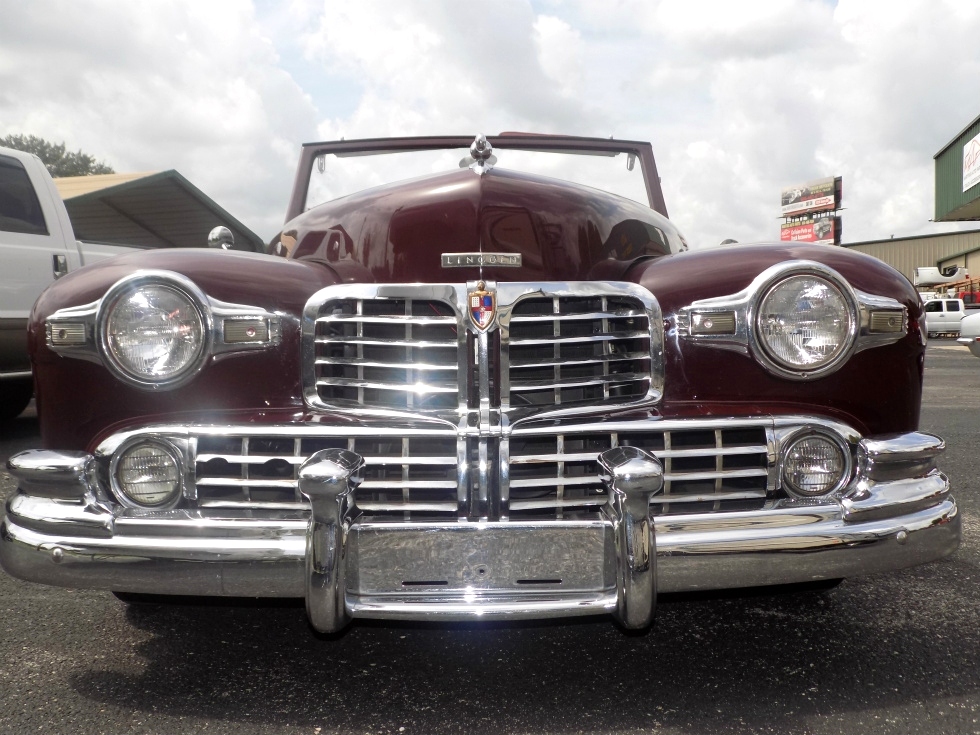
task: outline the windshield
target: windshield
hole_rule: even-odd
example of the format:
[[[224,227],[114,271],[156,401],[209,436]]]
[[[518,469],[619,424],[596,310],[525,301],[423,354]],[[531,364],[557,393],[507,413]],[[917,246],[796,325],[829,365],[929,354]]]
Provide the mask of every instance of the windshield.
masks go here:
[[[318,156],[312,167],[304,210],[326,202],[376,186],[454,170],[472,163],[467,147],[445,149],[404,151],[385,151],[374,153],[325,153]],[[616,194],[650,207],[641,166],[633,153],[611,151],[591,152],[543,151],[513,149],[499,146],[494,148],[495,168],[535,174],[584,185]]]

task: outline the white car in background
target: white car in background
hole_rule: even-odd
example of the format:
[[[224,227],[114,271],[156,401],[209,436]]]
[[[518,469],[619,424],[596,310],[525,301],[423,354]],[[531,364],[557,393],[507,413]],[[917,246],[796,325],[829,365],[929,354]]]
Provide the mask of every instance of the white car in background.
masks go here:
[[[980,357],[980,311],[976,311],[965,316],[960,323],[960,336],[957,341],[962,344],[968,347],[974,356]]]
[[[965,305],[963,299],[957,298],[932,298],[924,301],[924,309],[926,320],[926,330],[929,338],[942,334],[960,334],[961,322],[965,314]]]

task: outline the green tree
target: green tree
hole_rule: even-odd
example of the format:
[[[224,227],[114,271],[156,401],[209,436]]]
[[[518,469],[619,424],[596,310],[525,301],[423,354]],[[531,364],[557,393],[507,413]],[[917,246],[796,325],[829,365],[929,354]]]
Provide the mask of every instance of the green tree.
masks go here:
[[[46,166],[52,177],[65,177],[115,173],[113,169],[104,163],[96,161],[94,157],[84,153],[80,150],[73,152],[67,150],[65,143],[55,144],[33,135],[8,135],[0,139],[0,146],[36,154]]]

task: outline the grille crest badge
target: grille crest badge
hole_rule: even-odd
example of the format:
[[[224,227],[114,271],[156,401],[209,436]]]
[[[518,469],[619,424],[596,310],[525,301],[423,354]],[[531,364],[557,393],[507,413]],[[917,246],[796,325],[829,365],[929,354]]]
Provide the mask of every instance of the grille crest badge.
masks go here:
[[[468,291],[468,310],[474,326],[480,331],[484,331],[493,324],[496,316],[496,294],[488,290],[485,282],[481,281],[476,283],[476,289]]]

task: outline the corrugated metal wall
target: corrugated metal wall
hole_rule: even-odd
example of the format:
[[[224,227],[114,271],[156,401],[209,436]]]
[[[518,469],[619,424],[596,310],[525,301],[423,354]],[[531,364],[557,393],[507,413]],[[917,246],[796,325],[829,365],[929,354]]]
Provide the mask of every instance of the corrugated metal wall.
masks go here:
[[[887,263],[901,272],[912,281],[915,267],[943,265],[966,264],[973,278],[980,277],[980,268],[974,260],[975,271],[963,258],[941,262],[951,257],[975,249],[980,249],[980,229],[960,232],[909,238],[896,239],[850,244],[844,247],[871,255]]]
[[[938,155],[935,160],[936,181],[935,186],[935,220],[942,221],[954,210],[980,197],[980,184],[974,185],[966,192],[962,192],[963,178],[963,151],[964,143],[980,133],[980,118],[978,118]]]

